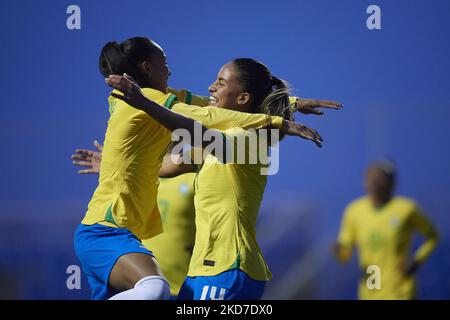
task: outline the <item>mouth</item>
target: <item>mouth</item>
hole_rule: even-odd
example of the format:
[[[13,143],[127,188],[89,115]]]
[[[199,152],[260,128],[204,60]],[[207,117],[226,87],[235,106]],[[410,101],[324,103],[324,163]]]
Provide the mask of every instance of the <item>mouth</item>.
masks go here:
[[[212,96],[210,96],[209,99],[210,105],[214,106],[215,105],[218,103],[218,99],[216,97]]]

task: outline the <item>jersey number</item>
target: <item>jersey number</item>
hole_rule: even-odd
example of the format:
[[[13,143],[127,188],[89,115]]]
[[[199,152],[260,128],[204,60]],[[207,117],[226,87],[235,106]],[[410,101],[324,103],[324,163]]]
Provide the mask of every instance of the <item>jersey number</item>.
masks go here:
[[[213,286],[204,286],[202,292],[200,300],[225,300],[224,299],[226,293],[226,289],[224,288],[217,288],[219,287]],[[218,289],[220,289],[218,296],[217,298],[216,296]],[[209,299],[208,298],[207,296],[209,291]]]

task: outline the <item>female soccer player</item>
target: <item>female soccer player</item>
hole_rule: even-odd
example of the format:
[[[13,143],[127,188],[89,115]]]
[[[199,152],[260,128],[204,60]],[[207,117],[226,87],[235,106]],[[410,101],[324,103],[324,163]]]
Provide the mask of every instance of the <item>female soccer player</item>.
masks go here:
[[[224,160],[209,154],[197,174],[195,187],[196,227],[196,237],[193,255],[191,261],[188,276],[179,294],[179,299],[259,299],[263,294],[265,282],[272,277],[256,241],[255,228],[256,219],[266,183],[266,176],[260,174],[262,163],[252,164],[220,163]],[[262,112],[281,115],[286,119],[292,118],[288,94],[284,83],[271,75],[268,69],[262,64],[252,59],[236,59],[222,67],[216,81],[209,89],[211,93],[211,104],[216,107],[227,108],[243,112]],[[125,96],[116,96],[134,106],[145,110],[138,88],[126,77],[110,76],[107,82],[113,87],[123,92]],[[194,165],[185,164],[177,165],[167,160],[161,171],[162,175],[172,176],[197,170]],[[236,127],[223,132],[228,139],[232,139],[246,134],[242,128]],[[249,154],[248,148],[244,153]]]
[[[169,295],[169,287],[152,254],[138,239],[147,239],[162,232],[160,215],[156,202],[159,170],[165,153],[170,143],[170,131],[183,127],[193,134],[195,124],[194,120],[181,116],[183,114],[202,122],[202,133],[208,127],[223,129],[231,127],[260,128],[270,126],[281,128],[285,133],[300,136],[321,143],[321,138],[316,132],[294,122],[283,122],[283,118],[252,114],[243,114],[231,111],[224,113],[212,108],[195,107],[176,102],[176,96],[167,92],[167,80],[170,74],[164,52],[158,45],[146,38],[132,38],[120,43],[110,42],[102,50],[100,58],[100,71],[105,76],[116,73],[129,73],[143,89],[133,102],[146,107],[145,112],[132,108],[119,93],[112,93],[109,99],[111,113],[105,138],[98,186],[90,202],[84,219],[75,232],[75,249],[90,283],[93,299],[166,299]],[[169,111],[170,106],[176,113]]]
[[[415,274],[417,270],[426,260],[435,248],[438,242],[438,233],[433,225],[414,201],[406,197],[394,196],[395,176],[395,166],[389,162],[379,162],[366,169],[365,184],[367,195],[355,200],[348,205],[343,216],[337,243],[333,249],[336,258],[342,262],[347,262],[351,257],[353,248],[357,248],[362,275],[359,283],[358,296],[360,300],[399,300],[414,299],[416,295],[416,287]],[[420,232],[426,239],[415,252],[414,256],[411,256],[411,244],[413,233]]]
[[[157,201],[158,207],[160,211],[164,232],[150,239],[141,239],[143,245],[153,252],[158,261],[160,267],[170,286],[171,299],[175,300],[188,271],[189,264],[194,244],[195,236],[195,222],[194,191],[193,184],[196,173],[188,173],[172,178],[161,178],[158,190]],[[95,150],[83,149],[76,149],[72,157],[73,165],[84,167],[77,172],[80,174],[98,174],[101,163],[101,158],[102,146],[99,142],[94,141]]]

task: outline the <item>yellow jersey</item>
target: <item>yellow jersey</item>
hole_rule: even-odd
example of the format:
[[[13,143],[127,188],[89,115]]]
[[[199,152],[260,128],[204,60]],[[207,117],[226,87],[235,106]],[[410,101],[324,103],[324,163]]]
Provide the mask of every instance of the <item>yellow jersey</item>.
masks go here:
[[[256,239],[255,225],[266,184],[267,176],[261,174],[262,163],[250,164],[224,163],[209,153],[197,174],[195,184],[196,232],[195,245],[189,268],[188,276],[213,276],[225,271],[236,268],[242,270],[255,280],[266,281],[272,277]],[[234,128],[223,131],[227,139],[232,139],[249,133],[241,128]]]
[[[351,203],[345,210],[337,243],[341,245],[340,259],[344,261],[350,259],[352,247],[356,247],[359,257],[359,262],[364,274],[359,285],[359,299],[410,299],[415,297],[416,284],[413,276],[405,275],[403,270],[410,260],[409,254],[411,245],[412,234],[417,231],[426,237],[426,240],[416,252],[413,260],[422,264],[437,245],[437,234],[432,225],[413,201],[403,197],[394,197],[381,208],[375,208],[369,197],[365,196]],[[366,274],[366,268],[372,265],[379,266],[381,280],[379,289],[374,288],[370,289],[366,283],[367,277],[371,275]]]
[[[126,228],[141,239],[151,238],[162,232],[162,225],[157,203],[158,177],[163,157],[170,144],[171,134],[167,129],[143,112],[130,106],[122,100],[109,96],[110,116],[105,136],[101,167],[99,177],[99,183],[89,204],[88,209],[82,223],[88,225],[98,223],[109,226]],[[177,102],[176,95],[149,88],[143,88],[142,92],[147,98],[167,107],[180,114],[201,122],[205,127],[222,130],[233,127],[239,127],[260,128],[270,126],[281,128],[283,118],[262,114],[251,114],[209,107],[191,106],[185,103]]]
[[[177,90],[169,87],[167,90],[170,93],[174,94],[177,98],[179,102],[183,102],[187,104],[192,105],[203,107],[208,106],[210,101],[209,102],[209,97],[197,95],[192,94],[189,90],[185,89]]]
[[[193,184],[196,173],[188,173],[172,178],[160,178],[160,182],[157,199],[162,221],[164,232],[150,239],[142,240],[143,244],[154,253],[157,259],[163,273],[170,285],[171,295],[176,296],[178,293],[186,277],[192,252],[194,246],[195,232],[195,222],[194,191]]]

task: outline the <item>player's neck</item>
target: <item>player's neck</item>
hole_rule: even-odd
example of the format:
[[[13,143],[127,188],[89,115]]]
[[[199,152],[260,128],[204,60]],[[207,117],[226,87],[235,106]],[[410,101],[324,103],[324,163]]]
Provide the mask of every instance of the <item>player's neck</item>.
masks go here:
[[[373,194],[375,195],[370,195],[370,197],[372,204],[375,207],[373,208],[379,209],[383,207],[391,200],[392,196],[391,194],[385,195],[377,195]]]

